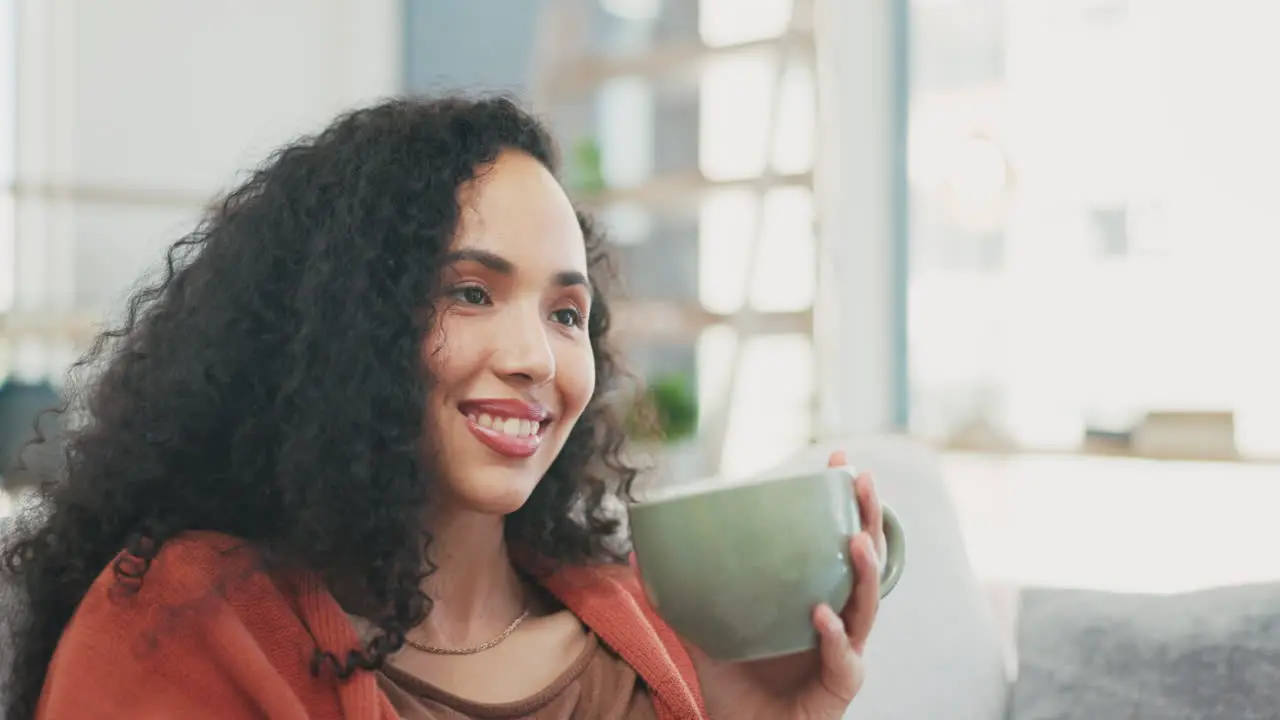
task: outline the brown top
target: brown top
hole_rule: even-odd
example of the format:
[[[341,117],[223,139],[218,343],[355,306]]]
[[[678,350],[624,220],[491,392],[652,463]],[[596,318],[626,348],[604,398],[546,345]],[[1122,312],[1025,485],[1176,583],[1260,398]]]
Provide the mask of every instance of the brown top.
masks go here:
[[[403,720],[656,720],[657,716],[647,689],[630,666],[590,634],[584,649],[573,663],[547,687],[532,696],[515,702],[492,704],[471,702],[442,690],[427,682],[389,665],[377,674],[378,684]]]

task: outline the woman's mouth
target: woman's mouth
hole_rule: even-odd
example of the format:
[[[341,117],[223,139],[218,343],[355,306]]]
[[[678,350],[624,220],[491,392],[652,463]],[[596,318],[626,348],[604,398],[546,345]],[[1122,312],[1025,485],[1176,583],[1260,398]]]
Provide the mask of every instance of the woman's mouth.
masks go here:
[[[492,450],[506,457],[527,458],[536,453],[552,419],[549,412],[542,406],[515,400],[478,400],[459,403],[459,410],[466,418],[468,428],[476,438]]]

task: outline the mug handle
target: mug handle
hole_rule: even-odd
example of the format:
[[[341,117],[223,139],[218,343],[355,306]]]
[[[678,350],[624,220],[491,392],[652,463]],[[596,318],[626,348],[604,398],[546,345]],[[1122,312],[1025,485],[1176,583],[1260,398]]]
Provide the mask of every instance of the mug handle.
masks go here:
[[[893,590],[900,578],[904,567],[905,555],[905,536],[899,519],[890,506],[882,503],[884,530],[886,538],[886,557],[883,563],[880,582],[880,597],[884,598]]]
[[[886,542],[885,557],[881,559],[880,586],[879,598],[884,598],[894,589],[900,578],[904,567],[905,557],[905,535],[900,520],[889,505],[882,503],[883,526]],[[850,465],[837,468],[849,477],[851,484],[860,472]],[[858,513],[856,495],[854,501],[855,512]],[[858,518],[861,526],[861,517],[859,512]]]

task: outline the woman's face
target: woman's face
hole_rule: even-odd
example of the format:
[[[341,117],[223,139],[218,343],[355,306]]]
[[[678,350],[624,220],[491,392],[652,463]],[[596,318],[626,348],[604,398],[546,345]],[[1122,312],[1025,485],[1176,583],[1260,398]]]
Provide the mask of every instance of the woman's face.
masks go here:
[[[442,277],[444,294],[423,351],[433,377],[427,425],[439,450],[440,486],[449,505],[492,514],[506,514],[518,510],[547,471],[594,393],[595,364],[586,327],[591,302],[584,238],[571,203],[554,177],[535,158],[508,150],[459,192],[462,216]]]

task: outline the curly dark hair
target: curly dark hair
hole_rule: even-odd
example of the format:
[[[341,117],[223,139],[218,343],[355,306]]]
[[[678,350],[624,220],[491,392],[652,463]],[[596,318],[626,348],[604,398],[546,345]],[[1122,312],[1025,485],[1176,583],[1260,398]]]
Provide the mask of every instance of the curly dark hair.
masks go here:
[[[378,665],[431,610],[421,582],[433,568],[426,554],[431,533],[422,524],[433,473],[424,457],[424,410],[430,380],[420,362],[419,345],[431,322],[429,307],[439,295],[441,263],[459,220],[458,189],[504,150],[523,151],[556,172],[556,150],[545,127],[508,98],[394,99],[343,115],[321,132],[285,147],[214,207],[196,230],[171,246],[160,278],[132,295],[123,327],[103,333],[76,367],[91,373],[71,412],[57,474],[41,478],[36,505],[23,511],[15,536],[4,547],[4,572],[26,610],[13,629],[8,718],[32,716],[59,636],[92,583],[122,550],[149,562],[166,540],[189,530],[215,530],[241,538],[278,569],[308,571],[354,592],[381,630],[365,648],[342,659],[316,651],[315,673],[329,666],[341,677]],[[606,343],[611,314],[602,290],[612,276],[603,239],[581,213],[593,295],[588,331],[595,361],[596,393],[546,476],[523,507],[505,520],[508,541],[533,555],[565,565],[623,561],[606,496],[629,490],[636,471],[623,461],[624,424],[608,400],[620,370]],[[131,572],[116,563],[117,581]]]

